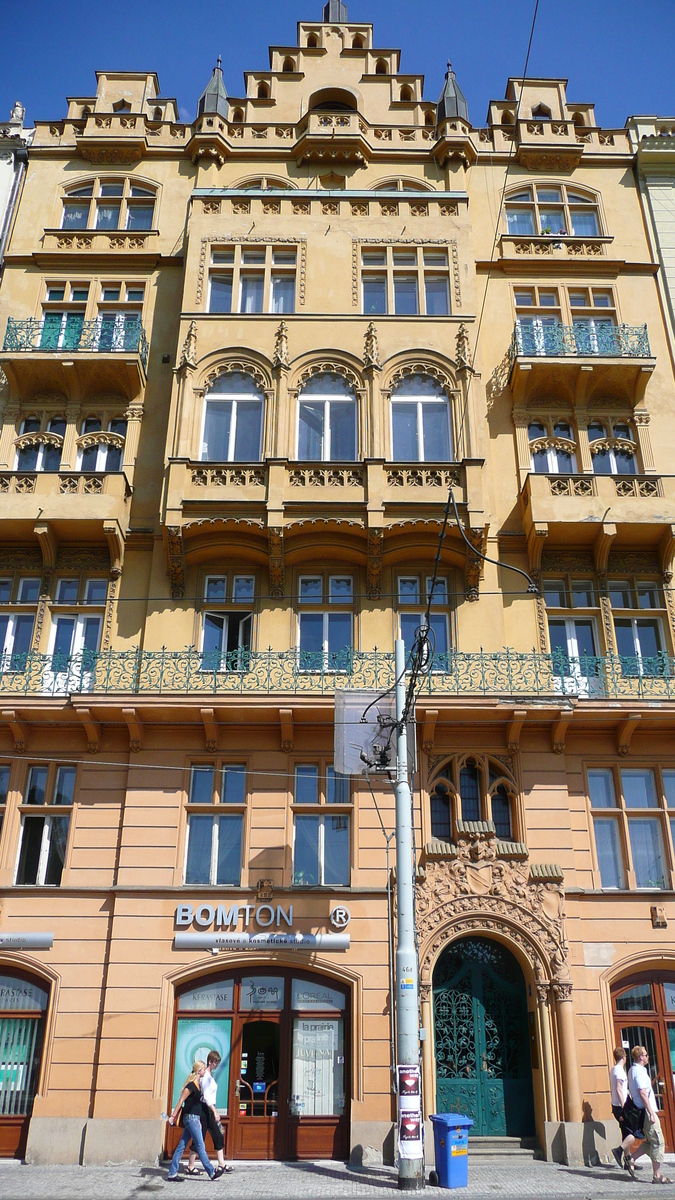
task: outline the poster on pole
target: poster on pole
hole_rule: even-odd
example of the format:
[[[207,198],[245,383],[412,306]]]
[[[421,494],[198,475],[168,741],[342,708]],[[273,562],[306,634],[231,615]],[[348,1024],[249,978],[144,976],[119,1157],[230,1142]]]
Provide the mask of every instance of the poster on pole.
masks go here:
[[[399,1119],[399,1159],[419,1159],[423,1158],[422,1133],[422,1124],[421,1113],[401,1113]]]
[[[423,1158],[423,1132],[421,1108],[421,1084],[419,1064],[399,1065],[397,1067],[398,1100],[398,1128],[399,1158],[411,1160]]]
[[[398,1065],[397,1069],[399,1108],[399,1113],[419,1113],[421,1108],[420,1072],[419,1065]]]

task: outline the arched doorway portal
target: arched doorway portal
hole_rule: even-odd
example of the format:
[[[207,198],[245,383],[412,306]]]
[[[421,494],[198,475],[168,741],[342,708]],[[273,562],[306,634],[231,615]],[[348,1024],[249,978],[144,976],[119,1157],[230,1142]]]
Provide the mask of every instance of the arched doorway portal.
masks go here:
[[[49,998],[48,984],[18,970],[7,971],[0,967],[0,1157],[24,1157],[32,1109],[39,1078],[45,1019]]]
[[[473,1118],[473,1135],[531,1137],[534,1133],[534,1112],[525,981],[520,967],[513,955],[498,942],[480,937],[469,937],[451,943],[442,952],[433,971],[433,993],[437,1112],[458,1112]]]
[[[620,981],[612,987],[612,1007],[616,1045],[623,1045],[627,1054],[627,1069],[631,1064],[631,1051],[636,1044],[645,1046],[649,1055],[649,1069],[668,1153],[675,1147],[675,972],[651,971],[642,972]]]
[[[210,1050],[217,1050],[222,1058],[214,1077],[218,1086],[217,1107],[222,1120],[226,1157],[245,1159],[345,1159],[349,1152],[350,989],[328,978],[301,970],[262,966],[256,970],[237,969],[191,980],[176,995],[168,1106],[174,1107],[194,1058],[206,1059]],[[167,1126],[166,1153],[172,1155],[181,1130]]]

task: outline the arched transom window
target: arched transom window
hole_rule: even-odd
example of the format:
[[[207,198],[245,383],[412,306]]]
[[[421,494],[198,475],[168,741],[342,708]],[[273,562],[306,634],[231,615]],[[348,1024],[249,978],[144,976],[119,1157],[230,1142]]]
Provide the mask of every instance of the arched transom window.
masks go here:
[[[231,372],[219,376],[211,385],[206,394],[203,432],[201,442],[201,460],[227,462],[227,461],[250,462],[259,461],[261,456],[264,402],[263,394],[252,376],[239,372]]]
[[[299,460],[320,461],[355,461],[357,441],[356,428],[357,402],[354,392],[349,382],[339,374],[326,372],[315,376],[303,384],[299,396],[297,455]]]
[[[566,185],[541,183],[523,188],[508,195],[505,204],[508,234],[525,236],[538,235],[589,237],[600,236],[601,230],[598,208],[594,199]]]
[[[397,461],[450,461],[453,456],[453,443],[449,396],[433,377],[422,374],[414,374],[401,380],[392,391],[391,399],[392,421],[392,458]]]

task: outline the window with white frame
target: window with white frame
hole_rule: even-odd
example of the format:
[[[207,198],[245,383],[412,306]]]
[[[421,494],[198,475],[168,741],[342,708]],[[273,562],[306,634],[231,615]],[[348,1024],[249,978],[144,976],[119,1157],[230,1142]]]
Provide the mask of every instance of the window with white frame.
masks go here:
[[[82,472],[116,473],[121,470],[125,442],[127,431],[127,419],[122,416],[116,416],[107,421],[107,429],[103,429],[103,421],[98,414],[84,418],[78,443],[77,469]]]
[[[300,669],[304,671],[321,670],[339,671],[348,670],[352,661],[354,588],[352,576],[320,573],[313,575],[300,575],[298,583],[298,657]]]
[[[209,281],[208,312],[213,313],[230,313],[251,314],[260,313],[293,314],[296,306],[297,244],[250,246],[237,245],[217,245],[212,248]]]
[[[432,670],[448,670],[448,657],[450,650],[450,609],[447,576],[437,576],[434,583],[433,573],[398,575],[398,608],[399,634],[404,642],[407,660],[413,649],[416,633],[426,622],[426,609],[433,583],[433,594],[429,611],[429,626],[433,648]]]
[[[392,314],[399,316],[448,316],[450,312],[450,283],[448,250],[443,247],[404,246],[370,247],[363,246],[361,253],[361,280],[363,313],[370,316]]]
[[[554,236],[597,237],[602,231],[597,203],[594,198],[565,184],[552,184],[542,183],[525,187],[511,192],[506,196],[505,207],[507,230],[510,235],[525,236]]]
[[[46,419],[35,416],[26,417],[21,424],[21,432],[17,441],[17,449],[15,470],[23,472],[59,472],[66,426],[66,418],[60,415]]]
[[[202,619],[201,669],[207,671],[248,670],[252,642],[253,606],[255,595],[255,575],[235,573],[231,575],[207,575],[204,584],[204,600],[205,608]]]
[[[576,446],[570,421],[554,420],[544,417],[531,421],[528,426],[528,435],[532,468],[535,473],[567,474],[576,472]]]
[[[668,673],[668,662],[664,652],[663,622],[666,615],[665,604],[661,587],[653,581],[643,581],[633,578],[608,581],[608,593],[613,615],[617,652],[621,660],[622,674],[632,676],[655,676]],[[652,610],[652,615],[644,616],[644,609]]]
[[[70,821],[75,794],[77,767],[65,764],[40,764],[29,767],[26,789],[21,804],[21,835],[14,881],[16,885],[59,886],[65,862]]]
[[[613,353],[618,351],[615,332],[617,322],[612,289],[602,288],[568,288],[568,295],[577,350],[581,354]]]
[[[48,666],[43,676],[43,687],[54,693],[89,690],[93,685],[95,668],[99,652],[108,582],[103,578],[81,579],[77,577],[62,576],[57,579],[51,607],[51,627],[48,652]]]
[[[98,304],[97,349],[102,352],[129,350],[138,350],[142,327],[141,322],[145,288],[143,283],[108,280],[102,283]]]
[[[355,461],[357,454],[357,402],[350,383],[340,374],[322,373],[312,377],[302,385],[298,402],[298,422],[297,459],[307,461]]]
[[[28,657],[31,650],[38,602],[40,597],[41,581],[39,577],[33,576],[14,578],[12,574],[0,577],[0,659],[2,671],[25,671]]]
[[[201,439],[201,461],[230,462],[256,462],[261,460],[264,405],[264,397],[258,385],[252,376],[238,372],[220,374],[210,386],[205,397],[203,429]]]
[[[152,229],[156,199],[156,192],[154,188],[134,182],[127,178],[97,178],[69,189],[63,197],[62,229],[81,229],[146,231]]]
[[[351,795],[349,778],[337,774],[332,764],[322,761],[296,764],[292,799],[294,820],[293,883],[297,886],[348,886],[350,881],[351,845]],[[334,811],[339,804],[341,812]]]
[[[675,771],[649,767],[636,767],[626,768],[615,766],[587,767],[587,777],[597,864],[602,888],[621,889],[671,889],[672,842],[668,835],[672,829],[673,819],[671,812],[675,798]]]
[[[588,424],[588,436],[594,474],[633,475],[637,472],[636,456],[637,447],[630,424],[625,420],[592,417]]]
[[[517,285],[514,290],[514,296],[516,311],[516,334],[518,353],[526,355],[555,355],[562,352],[560,327],[562,322],[561,300],[559,289],[550,287]]]
[[[452,427],[449,396],[443,387],[431,375],[415,374],[403,378],[396,385],[391,394],[392,454],[393,461],[412,462],[449,462],[453,455]]]
[[[239,886],[241,881],[243,830],[246,807],[246,767],[244,763],[199,763],[192,766],[190,776],[184,874],[185,885]]]

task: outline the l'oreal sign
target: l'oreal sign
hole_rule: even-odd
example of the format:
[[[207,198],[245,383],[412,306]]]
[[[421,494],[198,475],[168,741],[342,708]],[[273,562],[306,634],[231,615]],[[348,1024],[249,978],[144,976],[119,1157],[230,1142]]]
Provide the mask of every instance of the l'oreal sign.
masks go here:
[[[175,927],[179,930],[193,925],[202,931],[210,928],[236,930],[241,919],[244,929],[249,929],[252,919],[254,924],[263,929],[282,928],[282,924],[291,929],[293,921],[293,904],[285,908],[280,905],[262,904],[257,906],[252,904],[220,904],[216,905],[206,904],[184,904],[177,906],[175,913]]]

